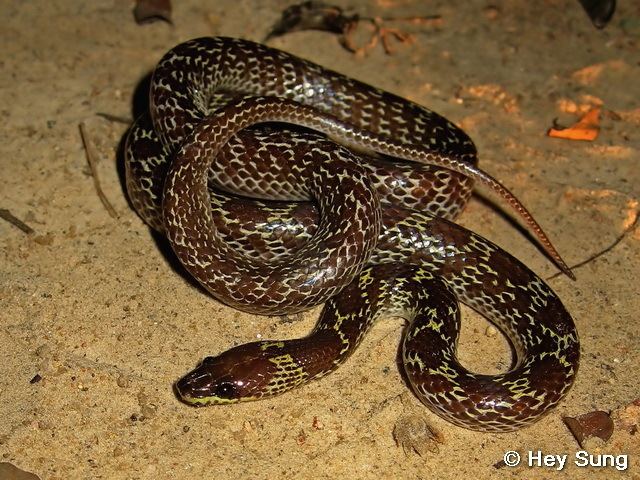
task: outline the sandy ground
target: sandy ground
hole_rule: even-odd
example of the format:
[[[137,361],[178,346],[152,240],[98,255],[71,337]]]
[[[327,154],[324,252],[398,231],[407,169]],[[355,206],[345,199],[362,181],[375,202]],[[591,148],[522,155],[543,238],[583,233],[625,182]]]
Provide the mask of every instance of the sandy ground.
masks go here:
[[[129,0],[70,0],[21,2],[1,1],[0,114],[1,183],[0,204],[37,231],[31,236],[0,220],[0,459],[46,479],[267,478],[584,478],[587,471],[570,464],[578,446],[560,416],[620,409],[638,397],[638,286],[640,229],[630,229],[638,210],[640,135],[640,8],[624,1],[606,31],[596,31],[574,0],[468,2],[355,0],[348,3],[363,14],[443,16],[442,25],[413,29],[416,42],[388,56],[379,47],[363,58],[350,55],[329,33],[301,32],[272,41],[276,46],[427,105],[461,125],[478,144],[482,167],[502,180],[529,206],[571,265],[582,261],[622,239],[612,250],[576,270],[576,283],[560,276],[549,281],[574,317],[581,335],[583,358],[577,382],[564,402],[544,420],[517,433],[498,435],[469,432],[435,418],[407,391],[395,362],[402,322],[390,318],[377,325],[354,357],[334,374],[293,393],[263,402],[196,410],[180,404],[173,395],[170,385],[203,357],[257,337],[298,337],[312,328],[317,309],[296,323],[239,313],[212,300],[175,271],[167,253],[127,204],[118,149],[128,126],[99,116],[99,112],[132,119],[134,92],[164,52],[181,41],[198,36],[222,34],[261,40],[289,1],[205,0],[175,2],[174,24],[135,25]],[[459,222],[505,247],[546,279],[556,271],[525,236],[485,201],[473,200]],[[472,369],[493,373],[508,365],[509,351],[503,338],[486,336],[486,321],[467,311],[460,357]],[[602,133],[595,142],[562,141],[544,136],[555,118],[568,125],[577,119],[576,108],[603,103]],[[392,433],[396,424],[406,417],[425,419],[444,436],[438,452],[419,455],[396,446]],[[569,455],[569,465],[560,473],[550,468],[495,468],[507,450]],[[638,436],[627,435],[620,426],[606,445],[589,444],[591,453],[629,454],[631,464],[623,478],[640,478]],[[102,186],[120,218],[111,218],[95,193],[78,127],[82,121],[103,159],[98,168]],[[621,476],[615,468],[587,468],[590,479]],[[0,477],[11,478],[3,466]]]

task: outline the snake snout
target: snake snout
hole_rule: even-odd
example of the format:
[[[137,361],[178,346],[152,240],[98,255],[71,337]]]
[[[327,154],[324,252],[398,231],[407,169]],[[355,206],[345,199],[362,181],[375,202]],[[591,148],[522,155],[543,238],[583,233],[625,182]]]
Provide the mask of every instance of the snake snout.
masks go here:
[[[214,404],[233,403],[239,401],[241,387],[243,382],[234,380],[225,362],[221,362],[220,357],[206,357],[197,368],[186,375],[176,382],[175,387],[176,393],[180,400],[192,406],[202,406]]]
[[[204,404],[202,400],[206,399],[211,393],[213,380],[210,374],[206,371],[202,371],[198,368],[177,381],[175,385],[176,392],[179,398],[186,403],[196,405],[200,405]]]

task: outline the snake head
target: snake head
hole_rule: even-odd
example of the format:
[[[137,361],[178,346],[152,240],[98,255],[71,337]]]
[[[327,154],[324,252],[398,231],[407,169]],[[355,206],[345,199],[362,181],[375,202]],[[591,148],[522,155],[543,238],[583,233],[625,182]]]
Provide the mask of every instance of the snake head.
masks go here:
[[[233,348],[215,357],[206,357],[199,366],[179,380],[175,385],[176,392],[181,401],[193,406],[219,405],[244,401],[254,400],[281,392],[280,388],[274,389],[272,384],[282,384],[278,377],[279,364],[273,361],[278,359],[278,351],[282,342],[266,342],[262,341],[246,344]]]
[[[203,406],[213,404],[234,403],[239,401],[238,394],[238,386],[231,375],[225,374],[217,357],[206,357],[198,367],[180,379],[175,385],[176,392],[179,398],[184,402],[190,405],[197,406]]]

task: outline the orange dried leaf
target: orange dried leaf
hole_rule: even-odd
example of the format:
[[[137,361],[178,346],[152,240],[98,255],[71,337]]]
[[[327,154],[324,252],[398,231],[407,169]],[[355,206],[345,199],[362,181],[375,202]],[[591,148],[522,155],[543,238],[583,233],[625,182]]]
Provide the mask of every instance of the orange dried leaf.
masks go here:
[[[564,129],[556,128],[549,129],[547,135],[551,137],[573,140],[579,140],[592,141],[596,139],[599,133],[600,127],[600,115],[601,109],[597,107],[592,109],[582,116],[579,121],[572,126]]]

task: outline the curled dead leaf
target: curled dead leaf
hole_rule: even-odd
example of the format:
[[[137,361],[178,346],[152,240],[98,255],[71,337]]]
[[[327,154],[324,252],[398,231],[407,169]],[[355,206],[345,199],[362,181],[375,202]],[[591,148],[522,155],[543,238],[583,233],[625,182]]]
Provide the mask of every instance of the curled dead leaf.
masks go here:
[[[140,24],[149,23],[159,20],[163,20],[169,23],[172,23],[171,15],[172,9],[171,0],[137,0],[134,10],[134,16],[136,23]]]
[[[358,14],[346,15],[342,8],[319,1],[307,1],[299,4],[292,5],[283,11],[280,21],[272,28],[265,40],[266,41],[274,37],[295,31],[306,30],[318,30],[327,31],[340,34],[344,33],[350,25],[358,22]]]
[[[367,17],[354,13],[347,14],[341,7],[320,1],[312,0],[290,6],[283,11],[281,18],[272,28],[265,40],[292,32],[304,30],[319,30],[331,32],[339,35],[342,46],[356,55],[364,55],[380,43],[387,54],[393,54],[395,50],[392,44],[412,44],[415,38],[409,33],[400,28],[388,26],[388,22],[399,22],[420,27],[439,26],[443,23],[440,15],[401,17]],[[357,31],[362,31],[361,27],[370,30],[363,35],[369,39],[363,42],[354,40]]]
[[[606,442],[611,438],[614,430],[614,425],[610,415],[606,412],[598,410],[583,414],[576,417],[563,417],[563,420],[581,447],[584,447],[585,442],[590,438],[596,437]]]
[[[600,117],[601,107],[595,107],[582,116],[579,121],[570,127],[566,128],[554,127],[548,130],[547,134],[549,137],[573,140],[577,140],[592,141],[596,139],[600,130]]]
[[[601,29],[605,27],[614,14],[616,6],[616,0],[580,0],[580,2],[595,26]]]

